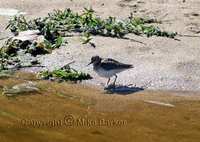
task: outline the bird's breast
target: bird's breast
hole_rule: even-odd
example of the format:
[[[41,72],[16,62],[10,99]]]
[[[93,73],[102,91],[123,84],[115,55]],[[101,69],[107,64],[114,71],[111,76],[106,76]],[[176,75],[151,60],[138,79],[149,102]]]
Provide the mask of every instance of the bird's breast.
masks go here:
[[[116,73],[116,71],[114,70],[105,70],[101,68],[94,68],[94,71],[100,76],[105,78],[109,78],[115,75]]]

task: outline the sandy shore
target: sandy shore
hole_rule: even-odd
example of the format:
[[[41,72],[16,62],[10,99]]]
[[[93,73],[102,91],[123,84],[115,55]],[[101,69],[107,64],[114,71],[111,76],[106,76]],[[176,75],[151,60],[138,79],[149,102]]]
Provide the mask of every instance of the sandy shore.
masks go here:
[[[199,60],[200,48],[199,37],[185,37],[177,36],[177,40],[158,37],[153,37],[149,38],[132,35],[128,35],[127,37],[143,43],[143,44],[129,40],[110,38],[95,36],[92,41],[97,46],[94,48],[89,45],[82,45],[79,36],[67,38],[69,44],[59,49],[54,50],[52,54],[41,56],[37,56],[42,65],[47,66],[47,68],[52,69],[59,67],[74,60],[76,62],[72,65],[75,69],[90,73],[95,78],[92,80],[86,83],[98,85],[104,84],[107,80],[100,78],[92,71],[92,67],[85,67],[85,66],[93,55],[99,55],[103,57],[110,57],[125,63],[133,64],[135,68],[124,72],[120,74],[117,83],[123,85],[133,84],[133,86],[142,87],[151,89],[174,90],[179,90],[196,91],[200,90],[200,64]],[[169,1],[150,0],[152,1],[134,0],[129,1],[121,0],[112,0],[108,1],[104,0],[91,1],[87,0],[80,1],[60,0],[52,1],[42,0],[36,3],[34,0],[20,1],[12,0],[6,1],[0,0],[1,7],[6,8],[14,8],[27,13],[27,17],[32,18],[46,15],[54,9],[59,9],[70,8],[81,13],[84,7],[92,6],[96,13],[98,15],[102,17],[115,16],[120,19],[123,19],[133,12],[135,16],[140,16],[154,18],[163,21],[158,26],[167,31],[177,32],[180,34],[194,35],[198,36],[200,22],[199,18],[200,2],[197,0],[182,2],[182,0],[178,1],[168,0]],[[0,16],[0,36],[3,37],[9,32],[3,30],[8,22],[9,16]]]
[[[96,44],[96,48],[86,45],[81,44],[79,36],[67,38],[68,44],[58,49],[54,50],[52,54],[37,57],[46,68],[53,69],[59,67],[74,60],[73,68],[89,73],[94,77],[93,80],[87,81],[82,84],[56,83],[45,81],[36,81],[40,91],[36,93],[21,94],[15,97],[8,97],[2,94],[3,87],[18,84],[26,81],[15,79],[0,79],[0,112],[0,138],[1,142],[12,142],[16,141],[27,142],[43,141],[48,142],[63,142],[67,141],[72,142],[82,141],[113,142],[129,141],[142,142],[199,142],[200,122],[200,60],[199,37],[188,37],[176,36],[179,40],[157,37],[150,38],[132,35],[131,34],[126,36],[134,40],[129,40],[103,37],[97,36],[93,37],[92,42]],[[26,13],[28,18],[42,17],[45,16],[54,9],[59,9],[70,8],[76,11],[81,12],[83,8],[92,6],[96,13],[102,17],[115,16],[120,19],[124,19],[131,11],[137,16],[146,16],[152,18],[156,18],[162,21],[158,26],[167,31],[177,32],[181,34],[194,35],[199,36],[200,26],[199,14],[200,8],[200,2],[196,0],[183,2],[182,0],[167,0],[163,1],[159,0],[94,0],[83,0],[79,1],[73,0],[41,0],[37,2],[33,0],[10,0],[6,1],[0,0],[0,8],[14,8]],[[85,67],[92,56],[97,54],[103,57],[111,57],[120,61],[133,64],[134,68],[120,74],[117,82],[120,86],[114,90],[108,91],[101,89],[106,80],[99,77],[92,71],[92,67]],[[4,30],[10,17],[0,15],[0,38],[10,35],[9,31]],[[35,78],[32,74],[22,73],[17,73],[16,77],[30,80]],[[32,71],[39,70],[32,68],[26,71]],[[3,44],[4,40],[0,40],[0,45]],[[127,88],[128,84],[133,84]],[[86,120],[85,124],[82,120]]]

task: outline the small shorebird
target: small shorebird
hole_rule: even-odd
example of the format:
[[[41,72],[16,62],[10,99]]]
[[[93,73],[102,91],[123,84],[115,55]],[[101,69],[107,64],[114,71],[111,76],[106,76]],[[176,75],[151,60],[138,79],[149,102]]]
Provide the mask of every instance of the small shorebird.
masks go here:
[[[134,67],[130,64],[127,64],[121,63],[113,59],[109,58],[102,58],[98,56],[94,56],[91,58],[91,62],[87,65],[93,64],[93,68],[96,73],[100,76],[106,78],[108,78],[107,85],[107,87],[110,81],[110,78],[113,76],[115,76],[115,79],[113,83],[114,87],[115,85],[115,81],[116,83],[117,76],[116,74],[121,72],[127,69],[133,68]]]

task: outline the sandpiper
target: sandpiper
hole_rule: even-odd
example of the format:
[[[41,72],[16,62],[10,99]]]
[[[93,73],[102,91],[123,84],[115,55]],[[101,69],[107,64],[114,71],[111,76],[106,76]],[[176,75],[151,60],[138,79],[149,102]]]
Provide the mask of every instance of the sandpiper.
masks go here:
[[[100,76],[106,78],[108,78],[107,85],[108,86],[111,77],[115,76],[114,83],[113,81],[113,86],[115,86],[115,84],[117,77],[117,73],[119,73],[127,69],[133,68],[134,67],[130,64],[127,64],[121,63],[113,59],[109,58],[102,58],[98,56],[94,56],[91,58],[91,62],[87,65],[93,64],[93,68],[96,73]]]

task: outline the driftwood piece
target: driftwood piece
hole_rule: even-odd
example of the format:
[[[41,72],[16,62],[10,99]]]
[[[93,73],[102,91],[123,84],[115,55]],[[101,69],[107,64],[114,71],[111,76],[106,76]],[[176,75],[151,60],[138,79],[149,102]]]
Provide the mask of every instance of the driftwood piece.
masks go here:
[[[148,103],[162,106],[171,107],[175,107],[175,105],[167,103],[156,101],[148,100],[144,100],[145,103]]]
[[[26,83],[24,83],[18,84],[11,87],[12,88],[4,87],[3,90],[3,94],[7,96],[14,96],[24,93],[29,93],[38,92],[40,90],[37,86],[37,84],[30,81]]]
[[[27,41],[32,41],[37,40],[38,37],[42,35],[38,35],[40,34],[40,31],[38,30],[26,30],[28,31],[23,31],[18,33],[18,35],[13,37],[13,40],[18,40],[25,41],[29,40]]]

